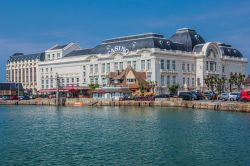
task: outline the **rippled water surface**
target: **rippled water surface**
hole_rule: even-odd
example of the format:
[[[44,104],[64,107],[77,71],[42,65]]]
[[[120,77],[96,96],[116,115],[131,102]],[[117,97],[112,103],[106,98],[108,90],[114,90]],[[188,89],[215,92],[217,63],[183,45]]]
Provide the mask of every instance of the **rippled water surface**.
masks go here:
[[[243,113],[202,111],[172,108],[154,108],[150,107],[146,108],[132,107],[81,107],[83,108],[63,107],[59,108],[53,107],[27,106],[0,106],[0,165],[96,165],[227,165],[250,165],[250,114]]]

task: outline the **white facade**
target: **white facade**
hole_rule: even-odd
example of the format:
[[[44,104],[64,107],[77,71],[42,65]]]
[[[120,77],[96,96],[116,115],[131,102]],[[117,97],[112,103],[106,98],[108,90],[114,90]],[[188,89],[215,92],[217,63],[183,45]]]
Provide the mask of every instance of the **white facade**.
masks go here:
[[[77,45],[73,43],[62,45],[56,45],[47,50],[37,58],[32,55],[13,55],[8,62],[6,69],[7,71],[7,81],[12,82],[19,82],[23,83],[24,88],[30,88],[40,90],[45,89],[53,89],[57,87],[56,80],[56,76],[59,76],[60,86],[64,87],[71,86],[87,86],[91,83],[96,83],[102,86],[108,86],[107,75],[111,72],[125,69],[129,64],[137,71],[145,71],[147,76],[147,81],[157,82],[162,92],[167,91],[168,85],[179,84],[181,89],[197,89],[204,90],[206,87],[204,80],[208,75],[217,75],[221,77],[229,78],[231,73],[240,73],[246,75],[247,61],[237,49],[223,43],[213,42],[206,42],[195,30],[184,28],[177,30],[175,34],[169,39],[165,39],[163,35],[151,33],[145,34],[121,37],[104,41],[99,45],[90,49],[82,49]]]
[[[56,88],[56,84],[53,80],[57,72],[60,78],[61,86],[66,86],[73,83],[76,86],[86,86],[91,83],[97,83],[100,85],[105,86],[107,83],[106,79],[109,72],[113,71],[126,69],[127,65],[131,65],[136,71],[145,71],[147,74],[148,81],[156,81],[163,90],[167,90],[167,86],[173,84],[179,84],[181,88],[186,88],[201,89],[204,85],[204,79],[209,74],[214,74],[228,78],[229,78],[231,72],[236,73],[241,73],[245,74],[247,65],[247,59],[243,58],[230,57],[222,56],[216,43],[207,43],[200,53],[167,50],[163,50],[156,48],[146,48],[135,51],[131,51],[127,54],[120,52],[115,52],[111,54],[105,54],[83,55],[68,57],[52,61],[39,62],[39,77],[38,88],[43,89]],[[209,54],[210,49],[214,49],[218,51],[218,55],[213,53]]]

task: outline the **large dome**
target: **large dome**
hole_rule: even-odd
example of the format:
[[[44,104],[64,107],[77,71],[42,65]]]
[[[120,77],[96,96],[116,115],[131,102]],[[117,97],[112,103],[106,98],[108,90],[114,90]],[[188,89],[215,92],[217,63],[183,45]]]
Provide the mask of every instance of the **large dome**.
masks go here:
[[[195,45],[200,44],[206,43],[205,42],[205,40],[194,30],[187,28],[181,28],[183,29],[178,29],[174,35],[170,38],[170,40],[176,43],[180,43],[184,44],[185,48],[186,51],[191,52],[192,52],[193,49]]]

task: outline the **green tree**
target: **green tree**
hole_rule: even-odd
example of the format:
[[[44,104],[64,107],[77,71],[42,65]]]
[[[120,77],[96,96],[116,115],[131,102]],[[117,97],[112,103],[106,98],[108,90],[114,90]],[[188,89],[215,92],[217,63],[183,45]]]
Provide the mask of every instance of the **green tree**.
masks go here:
[[[99,84],[94,84],[92,83],[88,85],[91,91],[91,94],[93,95],[94,90],[97,88],[99,88]],[[92,96],[92,97],[93,97],[94,96]]]
[[[169,85],[168,87],[170,94],[176,94],[178,90],[179,86],[180,85]]]
[[[139,89],[142,94],[147,87],[147,85],[142,83],[139,83]]]

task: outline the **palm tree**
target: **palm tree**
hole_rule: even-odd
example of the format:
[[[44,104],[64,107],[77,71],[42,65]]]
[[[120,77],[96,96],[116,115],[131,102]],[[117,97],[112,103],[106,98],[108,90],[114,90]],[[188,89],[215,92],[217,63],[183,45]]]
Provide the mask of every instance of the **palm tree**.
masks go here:
[[[242,90],[241,89],[241,86],[245,78],[245,75],[240,73],[238,74],[240,75],[237,75],[235,84],[236,84],[238,91]]]
[[[237,82],[237,76],[238,78],[237,73],[233,74],[232,72],[230,75],[230,77],[228,81],[230,86],[230,92],[232,92],[232,86],[236,84]]]
[[[143,92],[147,86],[146,84],[140,83],[139,84],[139,89],[142,94]]]

